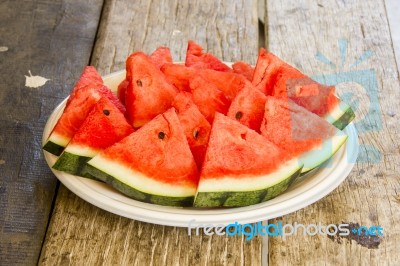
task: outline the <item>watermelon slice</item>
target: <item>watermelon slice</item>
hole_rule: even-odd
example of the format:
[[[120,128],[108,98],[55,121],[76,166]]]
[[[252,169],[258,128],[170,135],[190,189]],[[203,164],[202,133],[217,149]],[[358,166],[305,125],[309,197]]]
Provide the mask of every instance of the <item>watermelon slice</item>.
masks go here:
[[[218,71],[226,72],[230,72],[233,70],[230,68],[216,57],[209,53],[203,53],[203,48],[198,44],[191,40],[188,43],[188,45],[185,63],[186,66],[191,67],[198,69],[212,69]]]
[[[158,68],[161,68],[164,64],[173,62],[169,47],[158,47],[149,57],[150,61]]]
[[[88,162],[87,171],[95,177],[109,184],[126,195],[140,201],[162,205],[181,206],[192,206],[199,177],[197,167],[175,110],[171,108],[166,112],[157,116],[151,121],[132,134],[102,152]]]
[[[54,169],[66,172],[75,175],[84,176],[83,171],[86,162],[96,155],[102,150],[121,140],[123,138],[133,132],[133,128],[126,120],[123,113],[106,97],[102,97],[94,106],[82,125],[73,137],[61,155],[53,166]]]
[[[234,73],[243,75],[247,80],[252,81],[254,73],[254,67],[247,63],[242,61],[236,61],[232,66],[233,71]]]
[[[201,77],[197,76],[189,80],[189,84],[191,92],[193,96],[193,100],[201,112],[206,118],[211,124],[216,112],[227,114],[230,103],[226,98],[222,92],[213,84],[209,82]]]
[[[240,91],[236,96],[229,107],[228,116],[229,117],[238,121],[242,124],[260,133],[260,128],[264,115],[265,104],[266,100],[266,96],[261,92],[249,84]]]
[[[204,163],[201,172],[198,189],[194,205],[197,207],[219,207],[224,206],[228,207],[245,206],[262,202],[272,198],[285,191],[288,187],[300,173],[302,166],[298,164],[297,160],[287,160],[285,153],[279,148],[257,133],[236,121],[221,114],[217,113],[213,123],[209,142]]]
[[[266,52],[265,49],[261,48],[257,62],[252,82],[258,89],[268,95],[272,95],[278,97],[289,97],[292,101],[327,120],[341,130],[348,125],[355,117],[354,113],[348,105],[340,101],[336,96],[334,86],[326,86],[318,83],[313,80],[271,53]]]
[[[175,107],[178,113],[178,117],[185,133],[188,143],[197,165],[199,170],[200,170],[203,162],[206,150],[210,132],[211,128],[210,124],[202,114],[194,103],[192,99],[192,95],[187,92],[180,92],[175,98],[172,106]]]
[[[67,145],[76,132],[80,127],[93,107],[102,96],[109,98],[122,112],[125,112],[125,107],[121,104],[117,98],[108,88],[104,86],[101,77],[93,67],[86,67],[71,94],[67,102],[63,112],[52,131],[46,143],[43,147],[43,149],[55,155],[59,156]]]
[[[196,69],[177,64],[164,64],[160,69],[163,73],[168,81],[169,82],[175,86],[180,91],[186,91],[190,92],[189,82],[190,78],[198,75]]]
[[[301,172],[304,173],[317,167],[333,156],[336,152],[347,140],[347,135],[317,115],[298,105],[292,101],[268,96],[265,108],[264,118],[261,127],[261,134],[284,150],[290,158],[294,158],[299,157],[300,163],[305,164]]]
[[[177,92],[176,88],[168,82],[162,73],[148,58],[143,52],[136,52],[129,56],[126,63],[127,71],[127,79],[129,82],[125,97],[127,112],[127,117],[134,127],[137,128],[142,126],[156,116],[166,111],[170,106]]]

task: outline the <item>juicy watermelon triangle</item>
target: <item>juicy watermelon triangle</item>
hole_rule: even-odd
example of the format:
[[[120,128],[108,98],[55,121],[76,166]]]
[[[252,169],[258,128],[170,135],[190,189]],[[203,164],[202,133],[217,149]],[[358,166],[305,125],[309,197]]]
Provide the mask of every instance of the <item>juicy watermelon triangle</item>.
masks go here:
[[[212,69],[217,71],[226,72],[230,72],[233,70],[230,68],[216,57],[213,55],[209,53],[203,53],[203,48],[198,44],[193,41],[189,40],[188,45],[185,63],[186,66],[195,68],[200,69]]]
[[[258,132],[260,131],[260,127],[264,116],[265,103],[267,98],[264,94],[255,88],[250,84],[249,84],[241,90],[236,96],[232,102],[229,108],[228,115],[230,118],[235,119],[244,125]]]
[[[117,98],[110,90],[110,89],[103,85],[100,75],[91,67],[87,67],[84,71],[72,92],[69,98],[62,114],[52,131],[46,143],[43,147],[43,149],[55,155],[60,155],[71,139],[80,127],[93,107],[101,97],[106,97],[118,108],[123,112],[125,112],[125,107],[121,104]]]
[[[175,107],[177,111],[179,119],[185,133],[188,143],[197,165],[200,171],[204,159],[209,137],[211,126],[210,124],[202,114],[194,103],[192,99],[192,95],[187,92],[180,92],[176,97],[173,103],[173,107]]]
[[[150,61],[158,68],[161,68],[164,64],[171,63],[173,62],[169,47],[158,47],[149,57]]]
[[[112,186],[126,195],[140,201],[162,205],[181,206],[192,206],[198,180],[198,174],[197,167],[175,110],[171,108],[166,112],[159,115],[135,132],[105,150],[88,162],[87,170],[90,174]]]
[[[302,174],[319,166],[334,155],[339,148],[347,141],[347,135],[333,126],[325,120],[290,100],[276,98],[269,96],[266,103],[264,117],[261,127],[261,132],[267,139],[283,149],[290,158],[299,158],[299,162],[304,164]]]
[[[285,153],[282,150],[259,134],[236,121],[221,114],[217,113],[213,123],[209,142],[204,163],[202,169],[195,204],[196,207],[216,207],[225,206],[230,207],[245,206],[262,202],[272,198],[285,191],[288,187],[299,174],[301,170],[302,166],[297,163],[297,160],[287,160]]]
[[[197,76],[190,79],[189,82],[190,90],[193,96],[193,101],[198,107],[200,111],[206,118],[211,124],[213,120],[215,113],[218,112],[223,114],[227,114],[230,102],[225,96],[222,91],[217,88],[214,84],[204,79],[200,76]]]
[[[135,128],[141,127],[159,114],[164,112],[171,107],[171,104],[177,92],[176,88],[168,82],[162,73],[149,59],[144,53],[136,52],[129,56],[126,63],[127,77],[129,84],[126,93],[125,101],[127,110],[127,115],[128,119]]]
[[[61,155],[53,166],[54,169],[66,172],[75,175],[84,176],[84,167],[88,161],[102,150],[105,149],[133,132],[132,126],[126,121],[123,113],[106,97],[102,97],[95,105],[79,129],[73,137]]]
[[[351,108],[340,100],[335,94],[335,87],[323,85],[316,82],[295,68],[291,66],[273,54],[262,48],[261,47],[253,77],[252,84],[264,94],[279,97],[289,98],[299,105],[327,120],[338,128],[343,129],[354,119],[355,115]]]

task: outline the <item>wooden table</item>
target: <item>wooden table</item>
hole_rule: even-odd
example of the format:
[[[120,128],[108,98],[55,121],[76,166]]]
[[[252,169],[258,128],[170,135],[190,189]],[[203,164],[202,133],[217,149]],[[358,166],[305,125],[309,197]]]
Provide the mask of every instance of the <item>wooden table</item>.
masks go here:
[[[62,0],[6,1],[0,3],[0,135],[0,265],[111,265],[268,265],[322,265],[366,264],[400,265],[400,205],[399,106],[400,102],[399,71],[395,59],[395,48],[400,46],[391,33],[398,27],[388,23],[399,14],[395,1],[385,0],[348,1],[344,0],[312,1],[282,1],[231,0],[209,1],[135,0]],[[345,182],[323,199],[301,210],[267,222],[339,224],[343,222],[364,225],[381,225],[384,229],[384,236],[375,240],[372,245],[365,239],[335,238],[323,236],[306,237],[301,234],[284,239],[277,237],[263,238],[259,237],[247,242],[244,237],[188,236],[186,229],[156,225],[127,219],[104,211],[82,200],[57,182],[44,160],[41,148],[41,136],[44,125],[53,108],[67,96],[85,65],[94,65],[103,75],[123,68],[126,56],[137,49],[149,52],[162,45],[170,46],[175,60],[183,60],[188,38],[195,40],[209,51],[226,61],[244,60],[255,64],[259,43],[311,76],[347,73],[353,71],[348,84],[338,88],[353,97],[349,98],[357,108],[360,148],[359,160]],[[30,70],[32,75],[49,79],[44,85],[38,84],[32,88],[24,85]],[[357,84],[364,70],[372,70],[373,78],[368,90]],[[369,57],[355,65],[358,58],[366,52]]]

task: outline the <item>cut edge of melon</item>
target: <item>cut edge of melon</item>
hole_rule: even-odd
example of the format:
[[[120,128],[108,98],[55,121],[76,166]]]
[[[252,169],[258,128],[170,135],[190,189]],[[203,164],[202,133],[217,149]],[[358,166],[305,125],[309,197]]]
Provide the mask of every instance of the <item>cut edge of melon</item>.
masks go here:
[[[72,144],[72,143],[66,146],[68,147],[65,148],[65,152],[79,156],[90,157],[95,157],[101,150],[94,149],[90,147],[82,145],[76,144]]]
[[[214,179],[200,180],[198,191],[195,198],[194,207],[236,207],[247,206],[263,202],[272,199],[285,191],[300,174],[302,167],[298,162],[297,159],[292,159],[282,165],[272,173],[256,177],[255,176],[242,178],[228,177]]]
[[[355,114],[351,107],[347,104],[341,101],[340,101],[338,105],[324,117],[326,120],[337,128],[341,130],[345,128],[355,117]]]
[[[286,162],[271,173],[263,175],[257,176],[252,175],[246,176],[234,177],[236,176],[228,177],[230,176],[212,178],[200,179],[198,187],[198,192],[225,192],[229,187],[229,191],[234,191],[238,192],[258,190],[264,189],[272,186],[280,182],[300,169],[302,165],[298,163],[297,158],[296,159],[292,159]]]
[[[88,166],[93,166],[88,168],[88,172],[103,181],[109,183],[113,179],[121,184],[145,194],[148,194],[152,196],[158,196],[172,198],[181,198],[194,197],[196,190],[195,186],[172,185],[154,180],[139,172],[125,166],[120,163],[104,158],[100,155],[98,155],[88,162]],[[95,168],[104,174],[94,173],[93,168]]]
[[[43,149],[57,156],[59,156],[68,144],[70,142],[71,138],[66,137],[59,134],[55,132],[52,132],[48,139],[43,147]]]
[[[301,172],[303,174],[315,168],[320,166],[331,158],[347,140],[348,136],[338,129],[336,134],[330,138],[324,141],[322,144],[315,148],[300,155],[298,161],[304,165]]]

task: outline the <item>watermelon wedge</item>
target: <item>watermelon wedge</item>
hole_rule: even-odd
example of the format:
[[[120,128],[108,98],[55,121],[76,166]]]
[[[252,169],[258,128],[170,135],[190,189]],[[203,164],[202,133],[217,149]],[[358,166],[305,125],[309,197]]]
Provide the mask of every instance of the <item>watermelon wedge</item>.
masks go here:
[[[211,128],[210,124],[202,114],[194,103],[191,94],[187,92],[181,92],[176,96],[172,105],[177,111],[179,119],[185,133],[188,143],[197,165],[200,171],[202,163],[203,163],[208,141]]]
[[[245,206],[259,203],[265,201],[274,197],[285,191],[288,187],[300,173],[302,166],[298,164],[297,160],[288,160],[285,154],[282,150],[259,134],[236,121],[221,114],[217,113],[213,123],[206,155],[201,172],[197,193],[194,205],[196,207],[230,207]]]
[[[253,79],[254,71],[254,67],[247,63],[242,61],[236,61],[232,66],[233,72],[237,74],[243,75],[245,78],[251,82]]]
[[[132,124],[134,128],[139,128],[159,114],[164,112],[171,107],[171,104],[177,93],[176,88],[168,82],[160,70],[149,60],[148,56],[141,52],[136,52],[129,56],[126,63],[127,73],[127,79],[129,83],[125,96],[125,100],[127,111],[127,115],[128,119]]]
[[[172,108],[164,113],[159,115],[142,127],[122,140],[103,151],[88,162],[87,171],[95,177],[109,184],[126,195],[140,201],[162,205],[179,206],[192,206],[199,177],[197,167],[175,110]]]
[[[133,128],[126,120],[123,113],[106,97],[102,97],[94,106],[82,125],[73,137],[61,155],[53,166],[54,169],[66,172],[75,175],[84,176],[83,170],[86,163],[88,161],[102,150],[121,140],[123,138],[133,132]]]
[[[336,152],[347,140],[347,135],[332,125],[322,118],[302,107],[292,101],[268,96],[265,106],[264,118],[261,127],[261,132],[264,137],[284,150],[290,158],[299,158],[299,162],[304,165],[302,173],[307,172],[319,166],[333,156]]]
[[[149,57],[150,61],[158,68],[161,68],[164,64],[173,62],[169,47],[158,47]]]
[[[228,116],[229,117],[238,121],[242,124],[260,133],[260,128],[264,115],[265,103],[267,98],[264,94],[252,86],[252,84],[249,84],[243,88],[236,96],[229,107]]]
[[[102,96],[106,97],[112,101],[115,106],[125,113],[125,108],[119,101],[115,95],[108,88],[104,86],[101,77],[93,67],[86,67],[71,94],[67,102],[63,112],[52,131],[47,141],[43,147],[43,149],[57,156],[59,156],[82,124],[93,107]]]
[[[230,72],[233,70],[230,68],[215,56],[209,53],[203,53],[203,48],[198,44],[191,40],[188,43],[185,64],[186,66],[191,67],[198,69],[212,69],[218,71],[226,72]]]
[[[227,114],[230,103],[225,96],[213,83],[209,82],[201,77],[197,76],[189,80],[189,84],[190,90],[193,96],[193,100],[201,112],[211,124],[213,120],[215,113],[218,112],[223,114]]]
[[[289,65],[273,54],[261,48],[259,54],[252,82],[255,87],[267,95],[272,95],[276,97],[289,97],[292,101],[325,119],[340,129],[344,128],[354,119],[355,115],[352,109],[346,104],[342,102],[335,94],[335,87],[322,85],[316,82],[295,68]]]

